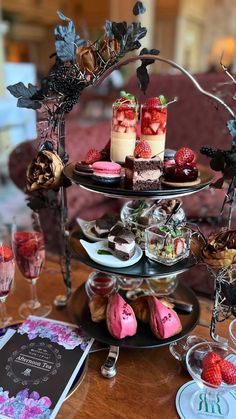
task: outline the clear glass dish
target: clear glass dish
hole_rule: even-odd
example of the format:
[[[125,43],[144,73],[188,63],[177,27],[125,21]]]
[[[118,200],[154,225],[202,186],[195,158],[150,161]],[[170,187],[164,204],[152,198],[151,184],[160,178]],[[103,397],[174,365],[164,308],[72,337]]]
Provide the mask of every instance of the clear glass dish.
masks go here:
[[[112,292],[117,290],[117,279],[115,276],[111,275],[101,272],[95,271],[97,272],[93,272],[89,275],[85,284],[85,289],[88,296],[91,300],[95,295],[102,296],[106,296],[111,294]]]
[[[183,227],[174,227],[154,225],[149,227],[145,231],[145,253],[147,257],[157,262],[170,266],[188,257],[190,250],[190,243],[192,232],[189,228]]]

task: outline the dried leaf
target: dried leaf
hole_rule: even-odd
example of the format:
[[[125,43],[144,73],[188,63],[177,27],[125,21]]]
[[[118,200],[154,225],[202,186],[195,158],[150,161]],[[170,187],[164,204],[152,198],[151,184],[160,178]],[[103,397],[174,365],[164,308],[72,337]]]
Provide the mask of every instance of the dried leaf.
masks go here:
[[[141,1],[137,1],[133,8],[133,14],[136,16],[140,14],[144,14],[146,12],[146,8],[145,7]]]
[[[28,86],[28,87],[23,84],[25,83],[20,82],[19,83],[15,83],[17,84],[7,86],[7,88],[12,95],[17,98],[22,98],[20,97],[28,98],[33,97],[31,96],[37,92],[37,87],[29,83]]]
[[[147,69],[147,66],[153,63],[154,63],[155,60],[149,59],[142,59],[141,61],[141,65],[137,68],[136,72],[139,83],[139,87],[145,94],[148,87],[150,81]],[[153,55],[157,55],[161,52],[159,50],[155,49],[148,50],[147,48],[143,48],[140,52],[140,55],[152,54]]]
[[[39,101],[28,99],[30,98],[19,98],[17,102],[17,107],[22,108],[26,108],[36,110],[41,108],[41,103]]]
[[[58,16],[61,20],[67,21],[71,21],[71,19],[65,16],[61,11],[57,10],[57,12],[56,12]]]

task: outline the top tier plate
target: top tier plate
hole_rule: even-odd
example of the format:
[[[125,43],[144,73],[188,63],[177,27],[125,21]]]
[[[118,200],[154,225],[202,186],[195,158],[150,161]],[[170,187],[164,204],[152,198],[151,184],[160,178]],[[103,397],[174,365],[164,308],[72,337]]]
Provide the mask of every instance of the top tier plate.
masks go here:
[[[69,163],[64,169],[64,173],[66,177],[70,179],[73,183],[78,184],[85,189],[111,197],[115,198],[146,199],[144,198],[155,199],[165,199],[179,197],[189,195],[200,191],[208,187],[213,179],[213,172],[204,166],[198,165],[200,173],[200,183],[194,186],[188,187],[181,187],[175,188],[162,185],[159,190],[136,191],[125,189],[122,183],[118,186],[113,186],[111,187],[107,186],[99,185],[90,177],[81,176],[74,173],[75,163]]]

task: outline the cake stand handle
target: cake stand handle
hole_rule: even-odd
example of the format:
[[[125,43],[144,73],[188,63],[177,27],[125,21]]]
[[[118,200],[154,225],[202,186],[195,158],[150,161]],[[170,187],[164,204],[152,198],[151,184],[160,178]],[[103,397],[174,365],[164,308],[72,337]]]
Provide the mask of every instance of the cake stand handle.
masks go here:
[[[111,345],[110,348],[109,353],[106,359],[104,364],[101,367],[101,374],[106,378],[113,378],[117,373],[116,367],[116,363],[118,359],[119,355],[119,348],[120,347]]]
[[[235,114],[232,108],[225,103],[222,99],[215,95],[205,90],[201,86],[192,74],[178,64],[171,60],[165,58],[158,55],[153,54],[144,54],[142,55],[129,57],[119,61],[112,66],[107,69],[99,78],[95,85],[100,85],[114,70],[118,69],[123,66],[136,61],[141,60],[150,60],[163,62],[177,69],[188,77],[199,91],[206,96],[207,96],[216,101],[224,107],[229,113],[234,120],[236,118]]]

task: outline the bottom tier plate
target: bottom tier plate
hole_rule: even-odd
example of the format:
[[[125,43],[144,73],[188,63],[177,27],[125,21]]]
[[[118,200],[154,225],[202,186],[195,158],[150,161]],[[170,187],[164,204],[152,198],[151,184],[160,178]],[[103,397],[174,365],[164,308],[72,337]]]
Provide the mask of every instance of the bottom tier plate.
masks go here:
[[[168,339],[158,340],[152,333],[149,325],[138,321],[138,326],[137,333],[133,336],[118,340],[112,337],[108,332],[105,321],[98,323],[92,322],[88,305],[88,298],[83,285],[76,290],[72,296],[69,305],[69,312],[73,319],[73,321],[82,326],[85,331],[92,337],[105,344],[130,348],[148,348],[157,347],[169,344],[180,339],[189,333],[197,324],[200,310],[199,303],[195,294],[189,288],[182,284],[179,284],[177,288],[172,295],[174,298],[193,304],[193,311],[189,314],[179,314],[183,328],[182,332]]]

